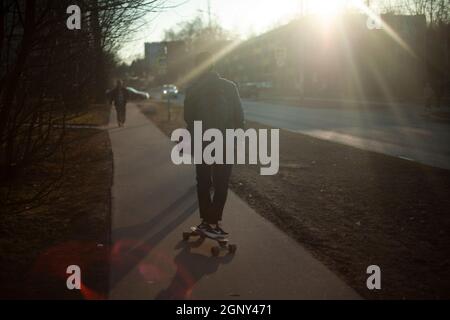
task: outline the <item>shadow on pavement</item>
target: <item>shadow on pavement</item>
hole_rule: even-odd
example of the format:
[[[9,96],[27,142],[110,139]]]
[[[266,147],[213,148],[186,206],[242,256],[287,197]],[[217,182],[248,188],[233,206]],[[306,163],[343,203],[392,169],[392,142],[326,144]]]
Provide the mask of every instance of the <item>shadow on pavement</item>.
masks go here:
[[[148,122],[143,124],[137,125],[132,126],[134,125],[127,126],[125,122],[125,124],[124,127],[118,127],[117,125],[113,124],[109,124],[106,128],[109,132],[110,134],[114,134],[125,131],[128,131],[132,129],[140,129],[138,128],[149,126]]]
[[[196,283],[203,277],[216,272],[221,264],[226,264],[232,261],[234,255],[228,254],[217,257],[200,254],[191,252],[191,248],[199,247],[204,241],[204,239],[199,238],[194,242],[190,242],[180,241],[175,248],[176,249],[182,248],[179,254],[175,257],[173,262],[176,266],[176,273],[168,287],[157,294],[158,295],[154,298],[158,300],[187,299],[196,299],[193,295],[192,290]]]
[[[112,234],[111,267],[110,289],[125,276],[147,256],[151,253],[154,247],[172,231],[192,215],[198,208],[197,199],[194,197],[196,188],[191,186],[183,195],[153,218],[147,222],[137,225],[113,230]],[[177,209],[184,201],[189,201],[190,204],[183,210]],[[156,227],[162,225],[164,221],[169,221],[159,230],[153,234],[150,231]]]
[[[173,202],[154,217],[146,222],[137,225],[126,227],[120,228],[112,231],[112,238],[115,243],[119,240],[129,238],[140,238],[144,236],[149,234],[149,231],[155,227],[159,226],[161,222],[168,219],[172,215],[176,215],[177,211],[176,210],[181,204],[191,198],[193,202],[197,202],[196,195],[196,186],[191,186],[183,195]]]

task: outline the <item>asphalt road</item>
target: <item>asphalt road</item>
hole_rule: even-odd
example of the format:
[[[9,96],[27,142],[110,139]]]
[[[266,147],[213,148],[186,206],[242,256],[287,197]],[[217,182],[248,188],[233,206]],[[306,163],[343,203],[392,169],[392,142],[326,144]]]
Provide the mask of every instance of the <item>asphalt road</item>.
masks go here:
[[[373,151],[445,169],[450,169],[450,122],[430,118],[423,108],[412,105],[384,105],[379,103],[368,106],[339,106],[339,103],[327,102],[325,107],[316,107],[317,103],[305,101],[303,107],[293,106],[280,102],[274,103],[242,99],[246,119],[278,128],[289,130],[322,139],[340,143],[366,150]],[[184,97],[181,93],[172,103],[183,106]],[[153,95],[157,99],[161,98],[157,95]]]
[[[379,106],[368,108],[353,107],[349,108],[319,107],[298,107],[255,101],[244,100],[243,103],[247,120],[251,120],[275,127],[286,129],[323,139],[329,140],[363,149],[382,153],[450,170],[450,124],[433,120],[426,115],[424,110],[415,106]]]

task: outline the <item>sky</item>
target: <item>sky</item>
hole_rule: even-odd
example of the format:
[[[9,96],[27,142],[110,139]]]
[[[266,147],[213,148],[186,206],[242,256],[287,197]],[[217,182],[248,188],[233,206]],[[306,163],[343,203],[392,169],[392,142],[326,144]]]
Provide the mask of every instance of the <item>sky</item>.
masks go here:
[[[210,0],[211,16],[224,28],[244,38],[264,32],[276,26],[287,22],[302,11],[302,7],[309,12],[331,14],[345,7],[351,0],[322,0],[304,1],[303,7],[300,0]],[[162,9],[155,13],[149,13],[146,17],[146,25],[138,32],[125,42],[119,53],[119,57],[126,62],[130,62],[134,59],[143,55],[145,42],[163,41],[164,31],[175,26],[181,22],[190,20],[200,14],[207,20],[208,0],[163,0],[166,9]]]

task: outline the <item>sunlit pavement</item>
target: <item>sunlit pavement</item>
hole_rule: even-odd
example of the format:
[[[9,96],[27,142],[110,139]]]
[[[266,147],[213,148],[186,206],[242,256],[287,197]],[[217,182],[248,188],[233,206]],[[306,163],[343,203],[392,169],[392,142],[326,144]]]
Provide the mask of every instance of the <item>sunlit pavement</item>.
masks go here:
[[[416,106],[392,106],[368,108],[331,108],[295,107],[258,101],[243,100],[246,119],[269,125],[278,128],[282,128],[319,138],[329,140],[363,149],[382,153],[450,170],[450,122],[439,122],[428,117],[423,109]]]
[[[199,223],[193,166],[173,166],[170,156],[173,145],[139,110],[135,105],[129,104],[128,109],[126,128],[114,128],[115,111],[111,116],[111,126],[109,130],[114,158],[114,179],[112,191],[112,237],[110,299],[284,299],[360,299],[359,295],[317,260],[300,245],[255,212],[231,191],[224,215],[224,226],[231,234],[232,242],[239,246],[235,255],[224,255],[220,257],[212,257],[210,251],[213,241],[207,240],[202,243],[192,240],[188,243],[182,242],[182,232]]]

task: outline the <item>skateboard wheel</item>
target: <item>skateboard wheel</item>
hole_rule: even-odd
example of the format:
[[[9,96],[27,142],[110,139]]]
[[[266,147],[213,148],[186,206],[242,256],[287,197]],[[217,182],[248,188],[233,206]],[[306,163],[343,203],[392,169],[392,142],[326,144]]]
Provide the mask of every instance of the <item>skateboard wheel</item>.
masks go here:
[[[184,232],[182,236],[183,236],[183,240],[185,241],[189,240],[190,236],[190,233],[186,232]]]
[[[228,247],[229,253],[234,254],[236,252],[237,248],[237,246],[233,244],[234,245],[229,245]]]
[[[220,254],[220,249],[217,247],[212,247],[211,250],[212,255],[216,257]]]
[[[226,247],[227,243],[227,241],[219,241],[219,245],[222,247]]]

